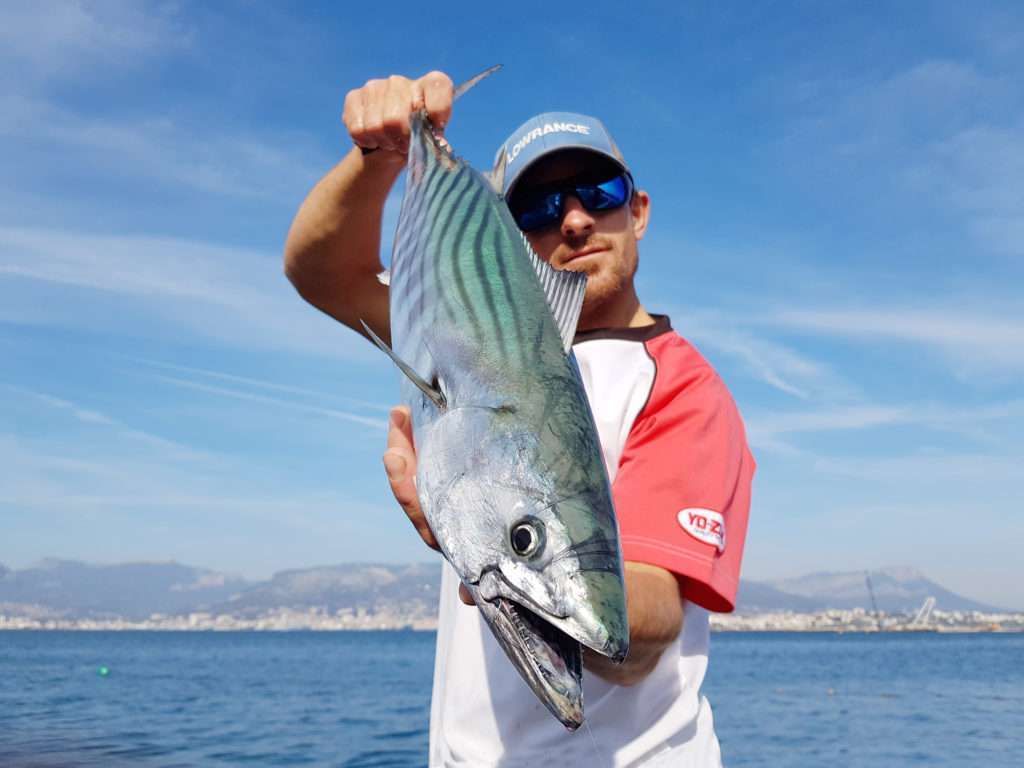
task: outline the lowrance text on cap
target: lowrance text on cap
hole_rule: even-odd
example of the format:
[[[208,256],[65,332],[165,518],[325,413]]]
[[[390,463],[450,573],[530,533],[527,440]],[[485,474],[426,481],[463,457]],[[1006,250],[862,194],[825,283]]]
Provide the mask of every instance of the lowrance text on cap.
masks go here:
[[[602,123],[594,117],[574,113],[552,112],[535,116],[516,129],[498,151],[495,161],[495,176],[499,176],[500,186],[503,194],[507,194],[516,181],[529,166],[546,154],[559,150],[576,148],[589,150],[609,158],[628,170],[621,152]]]

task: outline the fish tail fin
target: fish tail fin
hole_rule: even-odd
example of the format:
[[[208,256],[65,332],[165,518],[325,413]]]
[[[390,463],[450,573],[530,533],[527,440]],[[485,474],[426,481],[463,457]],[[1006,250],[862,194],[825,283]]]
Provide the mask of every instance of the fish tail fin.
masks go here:
[[[422,133],[430,137],[436,155],[450,169],[455,167],[454,162],[455,158],[448,143],[427,117],[425,108],[412,116],[413,132],[417,131],[416,125],[424,126],[426,130]],[[499,63],[484,70],[460,84],[454,89],[453,102],[458,99],[478,83],[502,67]]]
[[[478,83],[498,70],[503,66],[500,64],[496,64],[486,69],[457,86],[454,91],[453,101],[458,99]]]

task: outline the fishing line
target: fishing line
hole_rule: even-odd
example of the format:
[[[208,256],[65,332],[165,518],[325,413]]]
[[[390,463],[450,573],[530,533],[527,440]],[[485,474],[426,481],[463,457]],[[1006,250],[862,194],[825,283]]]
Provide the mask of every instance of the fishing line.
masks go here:
[[[602,754],[600,750],[597,742],[590,725],[589,720],[584,719],[583,724],[590,738],[595,757],[598,758],[596,765],[601,765]]]

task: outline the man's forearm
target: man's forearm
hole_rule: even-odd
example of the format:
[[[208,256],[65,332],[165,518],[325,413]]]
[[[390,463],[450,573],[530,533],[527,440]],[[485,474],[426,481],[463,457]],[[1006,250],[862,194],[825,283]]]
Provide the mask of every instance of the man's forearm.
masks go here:
[[[378,151],[365,155],[356,147],[319,181],[306,198],[295,217],[286,242],[284,262],[286,275],[305,299],[342,322],[359,330],[359,319],[367,319],[379,334],[387,338],[386,311],[380,312],[380,299],[371,300],[367,293],[375,291],[376,275],[381,269],[379,257],[382,213],[388,194],[404,165],[404,157],[396,152]]]
[[[626,561],[624,575],[630,631],[630,650],[624,662],[618,664],[585,648],[584,664],[589,671],[610,682],[620,685],[631,685],[639,682],[651,672],[657,664],[663,651],[676,639],[682,627],[683,615],[678,582],[673,574],[659,567]]]

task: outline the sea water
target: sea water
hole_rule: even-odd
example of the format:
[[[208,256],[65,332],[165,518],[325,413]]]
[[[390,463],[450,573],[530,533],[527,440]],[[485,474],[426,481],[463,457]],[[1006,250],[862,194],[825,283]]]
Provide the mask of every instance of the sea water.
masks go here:
[[[343,766],[351,768],[425,765],[434,634],[413,632],[245,633],[83,632],[0,631],[0,765],[12,768],[71,766]],[[713,635],[711,662],[705,691],[711,701],[726,766],[1024,766],[1024,635],[722,633]]]

